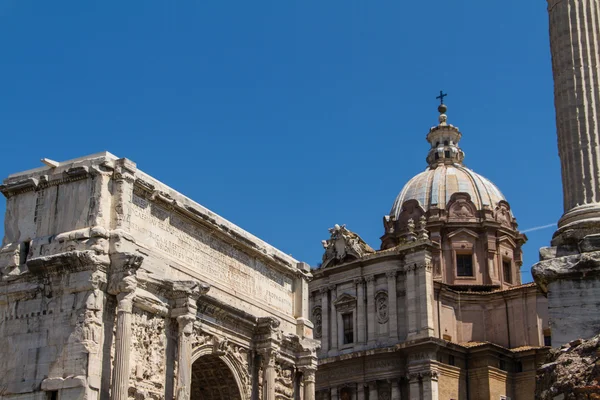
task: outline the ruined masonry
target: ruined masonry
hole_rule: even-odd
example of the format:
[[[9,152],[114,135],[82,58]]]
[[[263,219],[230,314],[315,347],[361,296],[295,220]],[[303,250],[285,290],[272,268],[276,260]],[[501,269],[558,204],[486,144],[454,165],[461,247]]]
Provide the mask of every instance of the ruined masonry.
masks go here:
[[[308,319],[308,281],[311,276],[309,266],[290,257],[138,170],[134,162],[105,152],[9,176],[0,189],[7,199],[4,240],[0,254],[0,399],[32,400],[107,399],[115,400],[138,399],[214,400],[219,399],[314,399],[317,341],[312,339],[312,324]]]

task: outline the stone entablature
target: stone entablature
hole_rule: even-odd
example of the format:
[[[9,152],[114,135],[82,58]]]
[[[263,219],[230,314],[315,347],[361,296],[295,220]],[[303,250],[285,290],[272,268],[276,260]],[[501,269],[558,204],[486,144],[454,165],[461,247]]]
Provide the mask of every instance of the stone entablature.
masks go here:
[[[199,383],[215,391],[229,390],[228,398],[251,399],[292,399],[301,391],[307,400],[314,398],[314,375],[318,342],[312,339],[312,324],[309,320],[308,281],[311,277],[308,265],[300,263],[139,171],[133,162],[104,153],[10,176],[1,188],[7,199],[5,239],[0,254],[0,347],[8,350],[0,359],[0,397],[14,399],[32,399],[47,391],[48,398],[73,399],[190,399]],[[204,374],[207,365],[214,369],[215,375]]]

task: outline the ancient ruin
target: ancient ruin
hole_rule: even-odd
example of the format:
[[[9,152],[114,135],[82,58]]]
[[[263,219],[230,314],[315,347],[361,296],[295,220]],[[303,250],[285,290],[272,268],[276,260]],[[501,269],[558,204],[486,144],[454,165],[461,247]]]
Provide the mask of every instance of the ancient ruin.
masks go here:
[[[313,327],[308,318],[308,281],[311,277],[309,266],[290,257],[140,171],[132,161],[105,152],[9,176],[0,189],[7,199],[4,242],[0,254],[0,373],[0,399],[155,399],[198,400],[239,399],[292,400],[302,395],[305,400],[314,398],[317,341],[312,339]]]

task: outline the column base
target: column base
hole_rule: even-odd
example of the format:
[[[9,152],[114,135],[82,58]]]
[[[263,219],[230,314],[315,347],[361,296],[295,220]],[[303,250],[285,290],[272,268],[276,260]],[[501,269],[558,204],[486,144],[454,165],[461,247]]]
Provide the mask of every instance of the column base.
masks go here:
[[[546,259],[532,266],[532,274],[538,287],[547,295],[549,317],[552,322],[552,346],[556,347],[575,339],[593,337],[600,329],[600,314],[597,307],[600,303],[600,250],[581,254],[569,255]]]
[[[596,234],[600,234],[600,203],[593,203],[580,206],[574,208],[565,213],[558,221],[558,230],[554,233],[552,241],[552,246],[569,245],[575,245],[581,240],[587,236]]]

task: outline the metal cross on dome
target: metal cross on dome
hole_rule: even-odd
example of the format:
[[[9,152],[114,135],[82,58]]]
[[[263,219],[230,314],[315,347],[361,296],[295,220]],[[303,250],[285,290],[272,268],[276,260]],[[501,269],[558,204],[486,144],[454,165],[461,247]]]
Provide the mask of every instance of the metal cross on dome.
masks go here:
[[[442,90],[440,90],[440,95],[435,98],[440,100],[440,104],[443,105],[444,103],[444,97],[448,96],[447,95],[445,92],[444,94]]]

